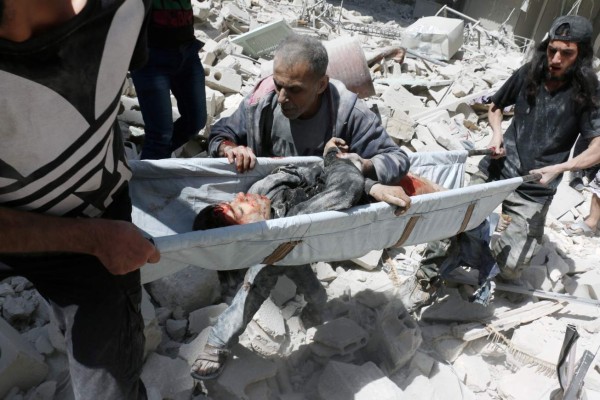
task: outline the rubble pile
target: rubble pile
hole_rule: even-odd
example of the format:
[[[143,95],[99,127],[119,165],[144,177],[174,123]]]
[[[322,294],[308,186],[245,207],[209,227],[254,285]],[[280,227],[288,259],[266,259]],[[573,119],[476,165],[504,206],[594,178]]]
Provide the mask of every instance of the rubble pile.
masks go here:
[[[311,327],[299,316],[305,302],[292,281],[283,277],[232,350],[232,356],[220,378],[199,383],[190,378],[189,368],[206,341],[208,330],[236,292],[239,275],[189,268],[145,286],[142,310],[146,326],[146,359],[142,376],[151,399],[280,399],[284,400],[333,399],[548,399],[559,386],[556,369],[567,323],[575,326],[579,333],[577,359],[587,350],[595,353],[600,344],[599,308],[583,300],[600,298],[600,276],[596,261],[600,255],[599,237],[566,237],[561,225],[587,216],[590,194],[572,189],[564,178],[549,214],[544,241],[522,280],[526,287],[573,298],[532,297],[497,290],[489,307],[468,302],[471,286],[449,283],[442,286],[435,299],[419,289],[415,274],[425,245],[369,253],[359,259],[335,263],[317,263],[312,266],[328,293],[323,324]],[[343,63],[356,65],[358,72],[342,68],[334,73],[342,80],[354,83],[395,141],[408,152],[485,148],[491,135],[486,118],[489,95],[526,60],[527,43],[516,44],[509,32],[487,31],[476,24],[450,17],[418,22],[412,16],[412,5],[395,0],[326,2],[314,0],[209,0],[193,1],[197,37],[205,43],[200,55],[205,68],[208,123],[203,131],[174,155],[181,157],[204,157],[211,122],[230,114],[261,78],[272,73],[270,55],[278,41],[291,31],[315,36],[325,41],[328,51],[354,49],[346,58],[330,57],[330,68]],[[0,282],[0,396],[9,399],[71,399],[64,339],[50,317],[47,304],[24,278],[13,278]],[[144,125],[132,82],[123,91],[120,120],[126,133],[128,157],[137,158]],[[588,399],[600,399],[600,368],[595,363],[585,377],[584,392]],[[479,156],[469,158],[467,173],[475,172]],[[509,124],[510,110],[506,110],[505,127]],[[174,119],[179,116],[174,102]],[[437,35],[434,43],[426,38]]]

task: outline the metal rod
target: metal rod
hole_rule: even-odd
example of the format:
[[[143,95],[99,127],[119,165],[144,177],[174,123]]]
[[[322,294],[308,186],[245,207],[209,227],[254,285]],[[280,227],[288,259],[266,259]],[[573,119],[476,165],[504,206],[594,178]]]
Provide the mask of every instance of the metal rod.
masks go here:
[[[459,12],[446,5],[445,5],[434,15],[437,15],[443,10],[446,14],[448,10],[449,11],[454,14],[471,21],[475,23],[479,21],[469,16]]]
[[[523,176],[522,175],[523,182],[533,182],[538,181],[542,178],[542,174],[537,173],[535,174],[531,174]]]
[[[488,148],[489,149],[477,149],[469,150],[468,152],[468,156],[474,156],[487,155],[491,155],[494,153],[493,150]]]

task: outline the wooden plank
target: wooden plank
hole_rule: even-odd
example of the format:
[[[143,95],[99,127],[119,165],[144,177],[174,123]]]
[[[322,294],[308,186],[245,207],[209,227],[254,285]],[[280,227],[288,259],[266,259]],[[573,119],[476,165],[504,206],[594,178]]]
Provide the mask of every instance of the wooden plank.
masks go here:
[[[528,304],[517,309],[507,311],[490,320],[483,322],[476,322],[457,325],[452,327],[452,334],[456,337],[466,341],[471,341],[489,335],[490,331],[485,326],[489,326],[496,331],[504,331],[515,327],[519,325],[533,321],[556,312],[563,308],[565,304],[551,301],[540,301],[540,302]]]

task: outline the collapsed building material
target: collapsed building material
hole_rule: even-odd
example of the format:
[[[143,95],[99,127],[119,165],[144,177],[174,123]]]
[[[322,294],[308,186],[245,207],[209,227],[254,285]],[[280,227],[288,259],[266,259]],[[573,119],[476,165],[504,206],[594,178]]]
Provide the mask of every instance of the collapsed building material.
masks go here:
[[[398,39],[402,36],[402,31],[391,28],[380,27],[372,25],[368,25],[349,23],[351,24],[344,24],[343,27],[345,30],[358,32],[369,35],[378,36],[389,38]]]
[[[358,94],[360,98],[368,97],[375,95],[375,91],[365,56],[358,39],[350,37],[341,37],[334,40],[323,43],[328,53],[329,61],[327,72],[329,76],[342,81],[348,89]]]
[[[44,362],[43,356],[36,351],[30,344],[21,337],[19,333],[2,318],[0,318],[0,397],[4,398],[11,388],[17,386],[22,389],[28,389],[41,383],[47,375],[48,367]]]
[[[562,293],[558,293],[534,289],[512,284],[501,283],[497,283],[495,288],[499,291],[504,291],[508,292],[528,295],[536,297],[572,303],[578,303],[598,307],[600,306],[600,300],[585,298]],[[476,281],[467,277],[454,274],[450,274],[445,279],[449,281],[470,285],[477,285]]]
[[[265,25],[231,39],[231,42],[241,46],[245,54],[256,59],[261,58],[270,59],[274,50],[280,41],[293,32],[292,28],[282,19]]]
[[[464,22],[458,19],[439,17],[423,17],[405,29],[402,36],[402,43],[409,50],[415,50],[423,54],[442,60],[450,60],[463,44],[463,38]]]
[[[454,336],[465,341],[472,341],[476,339],[490,335],[491,332],[500,331],[504,331],[532,321],[547,315],[553,314],[563,308],[565,304],[549,301],[542,301],[535,303],[531,303],[519,308],[506,311],[485,321],[469,323],[452,326],[452,332]]]

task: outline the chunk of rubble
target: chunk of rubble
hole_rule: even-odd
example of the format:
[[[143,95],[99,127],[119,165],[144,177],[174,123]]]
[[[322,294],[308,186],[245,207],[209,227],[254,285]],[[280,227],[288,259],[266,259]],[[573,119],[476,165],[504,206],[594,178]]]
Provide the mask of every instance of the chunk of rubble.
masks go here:
[[[10,389],[16,386],[22,390],[26,390],[38,384],[42,383],[48,372],[48,367],[44,362],[44,357],[40,354],[26,341],[22,338],[18,332],[3,319],[0,318],[0,397],[6,396]]]
[[[319,399],[336,400],[345,400],[349,399],[360,400],[369,400],[373,399],[384,400],[395,400],[404,398],[402,390],[397,386],[372,362],[368,362],[360,366],[334,361],[330,361],[325,368],[319,379],[318,386]]]

